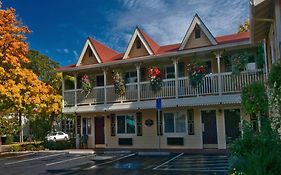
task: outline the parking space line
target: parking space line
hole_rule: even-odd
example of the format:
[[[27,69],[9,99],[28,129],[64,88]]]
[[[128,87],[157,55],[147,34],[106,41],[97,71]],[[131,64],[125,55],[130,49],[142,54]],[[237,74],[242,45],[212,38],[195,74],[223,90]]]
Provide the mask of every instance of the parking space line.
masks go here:
[[[135,153],[131,154],[130,154],[117,159],[102,163],[94,165],[88,168],[85,169],[88,170],[89,170],[97,167],[98,166],[104,165],[118,161],[126,158],[131,157],[135,155]]]
[[[67,153],[60,153],[58,154],[54,154],[45,156],[39,157],[28,159],[17,161],[13,162],[5,163],[5,165],[8,165],[20,163],[29,161],[42,159],[50,157],[53,157],[66,154]]]
[[[94,155],[88,155],[86,156],[82,156],[69,159],[64,160],[51,163],[45,165],[48,166],[49,166],[57,164],[61,164],[62,163],[71,161],[84,158],[89,157]]]
[[[169,163],[170,162],[183,155],[185,153],[182,153],[174,157],[163,163],[159,165],[152,169],[155,170],[164,165]]]
[[[0,159],[0,161],[3,160],[14,158],[22,157],[35,154],[36,153],[29,153],[20,155],[16,156],[13,156],[7,157]]]

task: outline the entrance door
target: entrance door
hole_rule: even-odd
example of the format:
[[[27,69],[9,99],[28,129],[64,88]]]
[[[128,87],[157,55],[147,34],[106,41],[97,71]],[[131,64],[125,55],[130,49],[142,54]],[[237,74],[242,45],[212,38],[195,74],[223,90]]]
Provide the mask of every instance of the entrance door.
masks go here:
[[[225,124],[225,130],[226,134],[227,142],[228,143],[233,140],[240,136],[239,124],[240,122],[240,110],[238,109],[226,109],[228,110],[224,110]]]
[[[98,144],[105,144],[105,140],[104,127],[104,117],[95,117],[95,142],[96,146]]]
[[[201,111],[202,121],[203,139],[203,144],[204,148],[217,148],[217,132],[216,115],[216,111],[214,110],[209,110],[207,111]]]

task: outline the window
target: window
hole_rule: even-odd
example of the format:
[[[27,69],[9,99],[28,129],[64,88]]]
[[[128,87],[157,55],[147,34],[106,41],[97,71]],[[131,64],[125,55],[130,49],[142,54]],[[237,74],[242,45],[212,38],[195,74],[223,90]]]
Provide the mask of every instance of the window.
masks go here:
[[[172,66],[166,66],[165,69],[165,77],[166,79],[175,78],[175,72],[173,64]]]
[[[130,114],[128,115],[118,115],[117,118],[117,133],[120,134],[135,134],[135,127],[136,129],[135,119],[134,115]]]
[[[211,61],[207,61],[205,62],[206,68],[206,74],[208,74],[212,73],[212,66]]]
[[[201,31],[199,27],[198,26],[195,30],[195,39],[197,39],[201,37]]]
[[[171,112],[167,113],[164,113],[164,127],[165,133],[182,133],[186,132],[186,114],[183,112]]]
[[[137,82],[137,72],[135,71],[128,71],[130,72],[126,72],[125,75],[125,83],[132,83]]]
[[[136,48],[139,49],[141,48],[142,44],[141,45],[141,41],[138,37],[136,40]]]
[[[91,118],[83,118],[82,121],[82,126],[83,130],[82,128],[82,134],[85,135],[90,135],[91,133]]]
[[[104,76],[102,75],[97,75],[96,78],[96,86],[104,86]]]

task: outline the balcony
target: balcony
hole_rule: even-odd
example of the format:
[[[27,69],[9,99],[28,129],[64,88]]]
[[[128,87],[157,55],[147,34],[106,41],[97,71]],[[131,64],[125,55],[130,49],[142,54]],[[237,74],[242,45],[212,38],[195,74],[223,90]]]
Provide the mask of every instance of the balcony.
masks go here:
[[[243,87],[244,86],[253,82],[258,82],[256,81],[264,82],[265,78],[265,74],[260,70],[252,71],[242,72],[238,75],[234,75],[230,72],[223,73],[209,74],[204,77],[203,83],[196,88],[193,88],[190,83],[188,77],[178,77],[174,79],[167,79],[163,80],[163,86],[161,91],[154,93],[150,88],[150,82],[146,81],[145,82],[131,83],[126,84],[126,91],[124,96],[120,97],[115,94],[114,87],[113,85],[102,86],[93,88],[91,92],[87,94],[82,89],[66,90],[63,91],[63,107],[83,106],[96,105],[110,104],[132,102],[140,102],[151,101],[157,97],[161,97],[163,99],[184,99],[200,97],[221,97],[227,95],[236,94],[240,94]]]

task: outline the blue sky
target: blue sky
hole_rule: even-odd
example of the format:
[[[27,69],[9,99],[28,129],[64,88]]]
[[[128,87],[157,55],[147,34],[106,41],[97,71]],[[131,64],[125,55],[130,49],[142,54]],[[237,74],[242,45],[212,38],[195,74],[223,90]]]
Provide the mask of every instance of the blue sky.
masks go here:
[[[63,66],[75,63],[77,60],[86,40],[87,36],[91,36],[119,52],[124,52],[128,44],[128,42],[137,24],[156,41],[160,44],[171,44],[181,42],[188,27],[195,13],[199,15],[214,36],[236,33],[239,24],[244,22],[249,16],[249,11],[248,0],[3,0],[3,8],[12,7],[16,9],[16,13],[19,19],[33,31],[27,38],[30,48],[37,50],[58,62]]]

